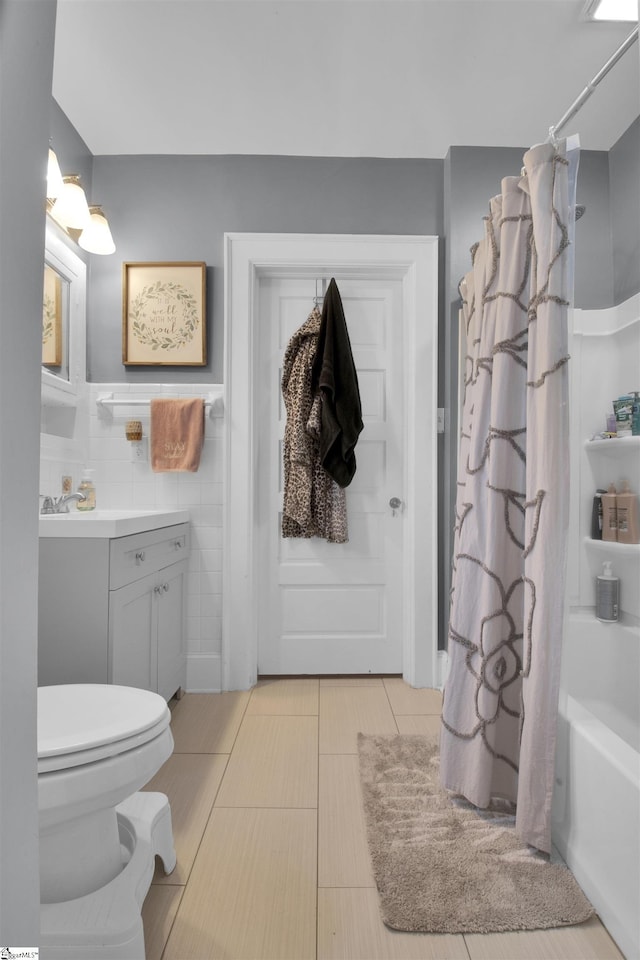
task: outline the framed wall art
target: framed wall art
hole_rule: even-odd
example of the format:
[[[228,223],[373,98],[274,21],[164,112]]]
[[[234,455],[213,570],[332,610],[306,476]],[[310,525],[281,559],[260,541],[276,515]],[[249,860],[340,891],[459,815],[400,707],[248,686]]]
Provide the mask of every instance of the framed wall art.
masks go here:
[[[202,366],[206,364],[206,264],[202,262],[123,262],[123,364],[128,365],[193,365]]]
[[[45,263],[44,272],[42,334],[42,365],[49,367],[60,367],[62,363],[62,278],[53,267]]]

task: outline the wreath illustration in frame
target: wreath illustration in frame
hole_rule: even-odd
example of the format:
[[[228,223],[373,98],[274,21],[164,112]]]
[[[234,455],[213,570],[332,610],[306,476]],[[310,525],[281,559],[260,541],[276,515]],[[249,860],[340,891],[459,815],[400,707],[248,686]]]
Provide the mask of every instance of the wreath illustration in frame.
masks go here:
[[[135,263],[123,263],[123,365],[198,365],[206,365],[206,264],[202,262],[157,262]]]

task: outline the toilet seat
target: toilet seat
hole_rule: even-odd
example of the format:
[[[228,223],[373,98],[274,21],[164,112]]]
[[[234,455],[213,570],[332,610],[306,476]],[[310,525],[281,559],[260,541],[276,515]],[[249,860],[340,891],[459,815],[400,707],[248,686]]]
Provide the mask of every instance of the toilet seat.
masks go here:
[[[123,854],[116,807],[149,783],[174,750],[170,724],[171,714],[164,699],[158,694],[143,689],[105,684],[69,684],[38,688],[38,808],[40,855],[40,903],[48,905],[83,899],[108,885],[123,873]]]
[[[159,736],[168,727],[171,715],[165,701],[155,693],[137,688],[103,684],[64,684],[38,688],[38,773],[47,773],[96,762],[135,749]]]

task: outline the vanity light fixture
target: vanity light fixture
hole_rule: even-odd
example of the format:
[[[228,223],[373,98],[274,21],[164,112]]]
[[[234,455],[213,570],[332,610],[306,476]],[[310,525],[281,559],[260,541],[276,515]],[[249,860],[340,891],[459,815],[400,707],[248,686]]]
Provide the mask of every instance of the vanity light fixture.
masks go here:
[[[48,157],[47,180],[47,212],[85,251],[106,256],[115,252],[115,246],[108,222],[100,205],[89,206],[78,175],[68,175],[62,176],[56,155],[50,144]]]
[[[51,215],[63,228],[83,229],[89,224],[90,214],[85,194],[78,175],[63,176],[64,187],[51,209]]]
[[[100,205],[90,205],[90,219],[88,225],[84,227],[78,239],[78,245],[88,252],[96,254],[107,255],[115,252],[115,246],[108,222]]]
[[[637,0],[587,0],[582,13],[581,19],[599,21],[638,22],[638,4]]]
[[[64,185],[63,179],[55,152],[49,147],[48,157],[47,178],[47,198],[51,200],[57,199],[62,192]]]

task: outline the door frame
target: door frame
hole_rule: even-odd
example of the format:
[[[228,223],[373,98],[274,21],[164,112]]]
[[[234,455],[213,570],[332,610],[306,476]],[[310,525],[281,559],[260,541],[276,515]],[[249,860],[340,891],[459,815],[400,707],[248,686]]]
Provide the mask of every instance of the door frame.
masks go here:
[[[255,428],[256,410],[261,401],[256,368],[257,358],[260,278],[325,277],[384,278],[401,280],[405,387],[404,479],[403,592],[405,627],[402,643],[404,680],[414,687],[438,685],[437,614],[437,371],[438,237],[428,236],[228,233],[224,237],[224,425],[225,473],[222,580],[222,690],[248,689],[257,682],[259,596],[256,540],[259,536],[257,482],[259,437]]]

